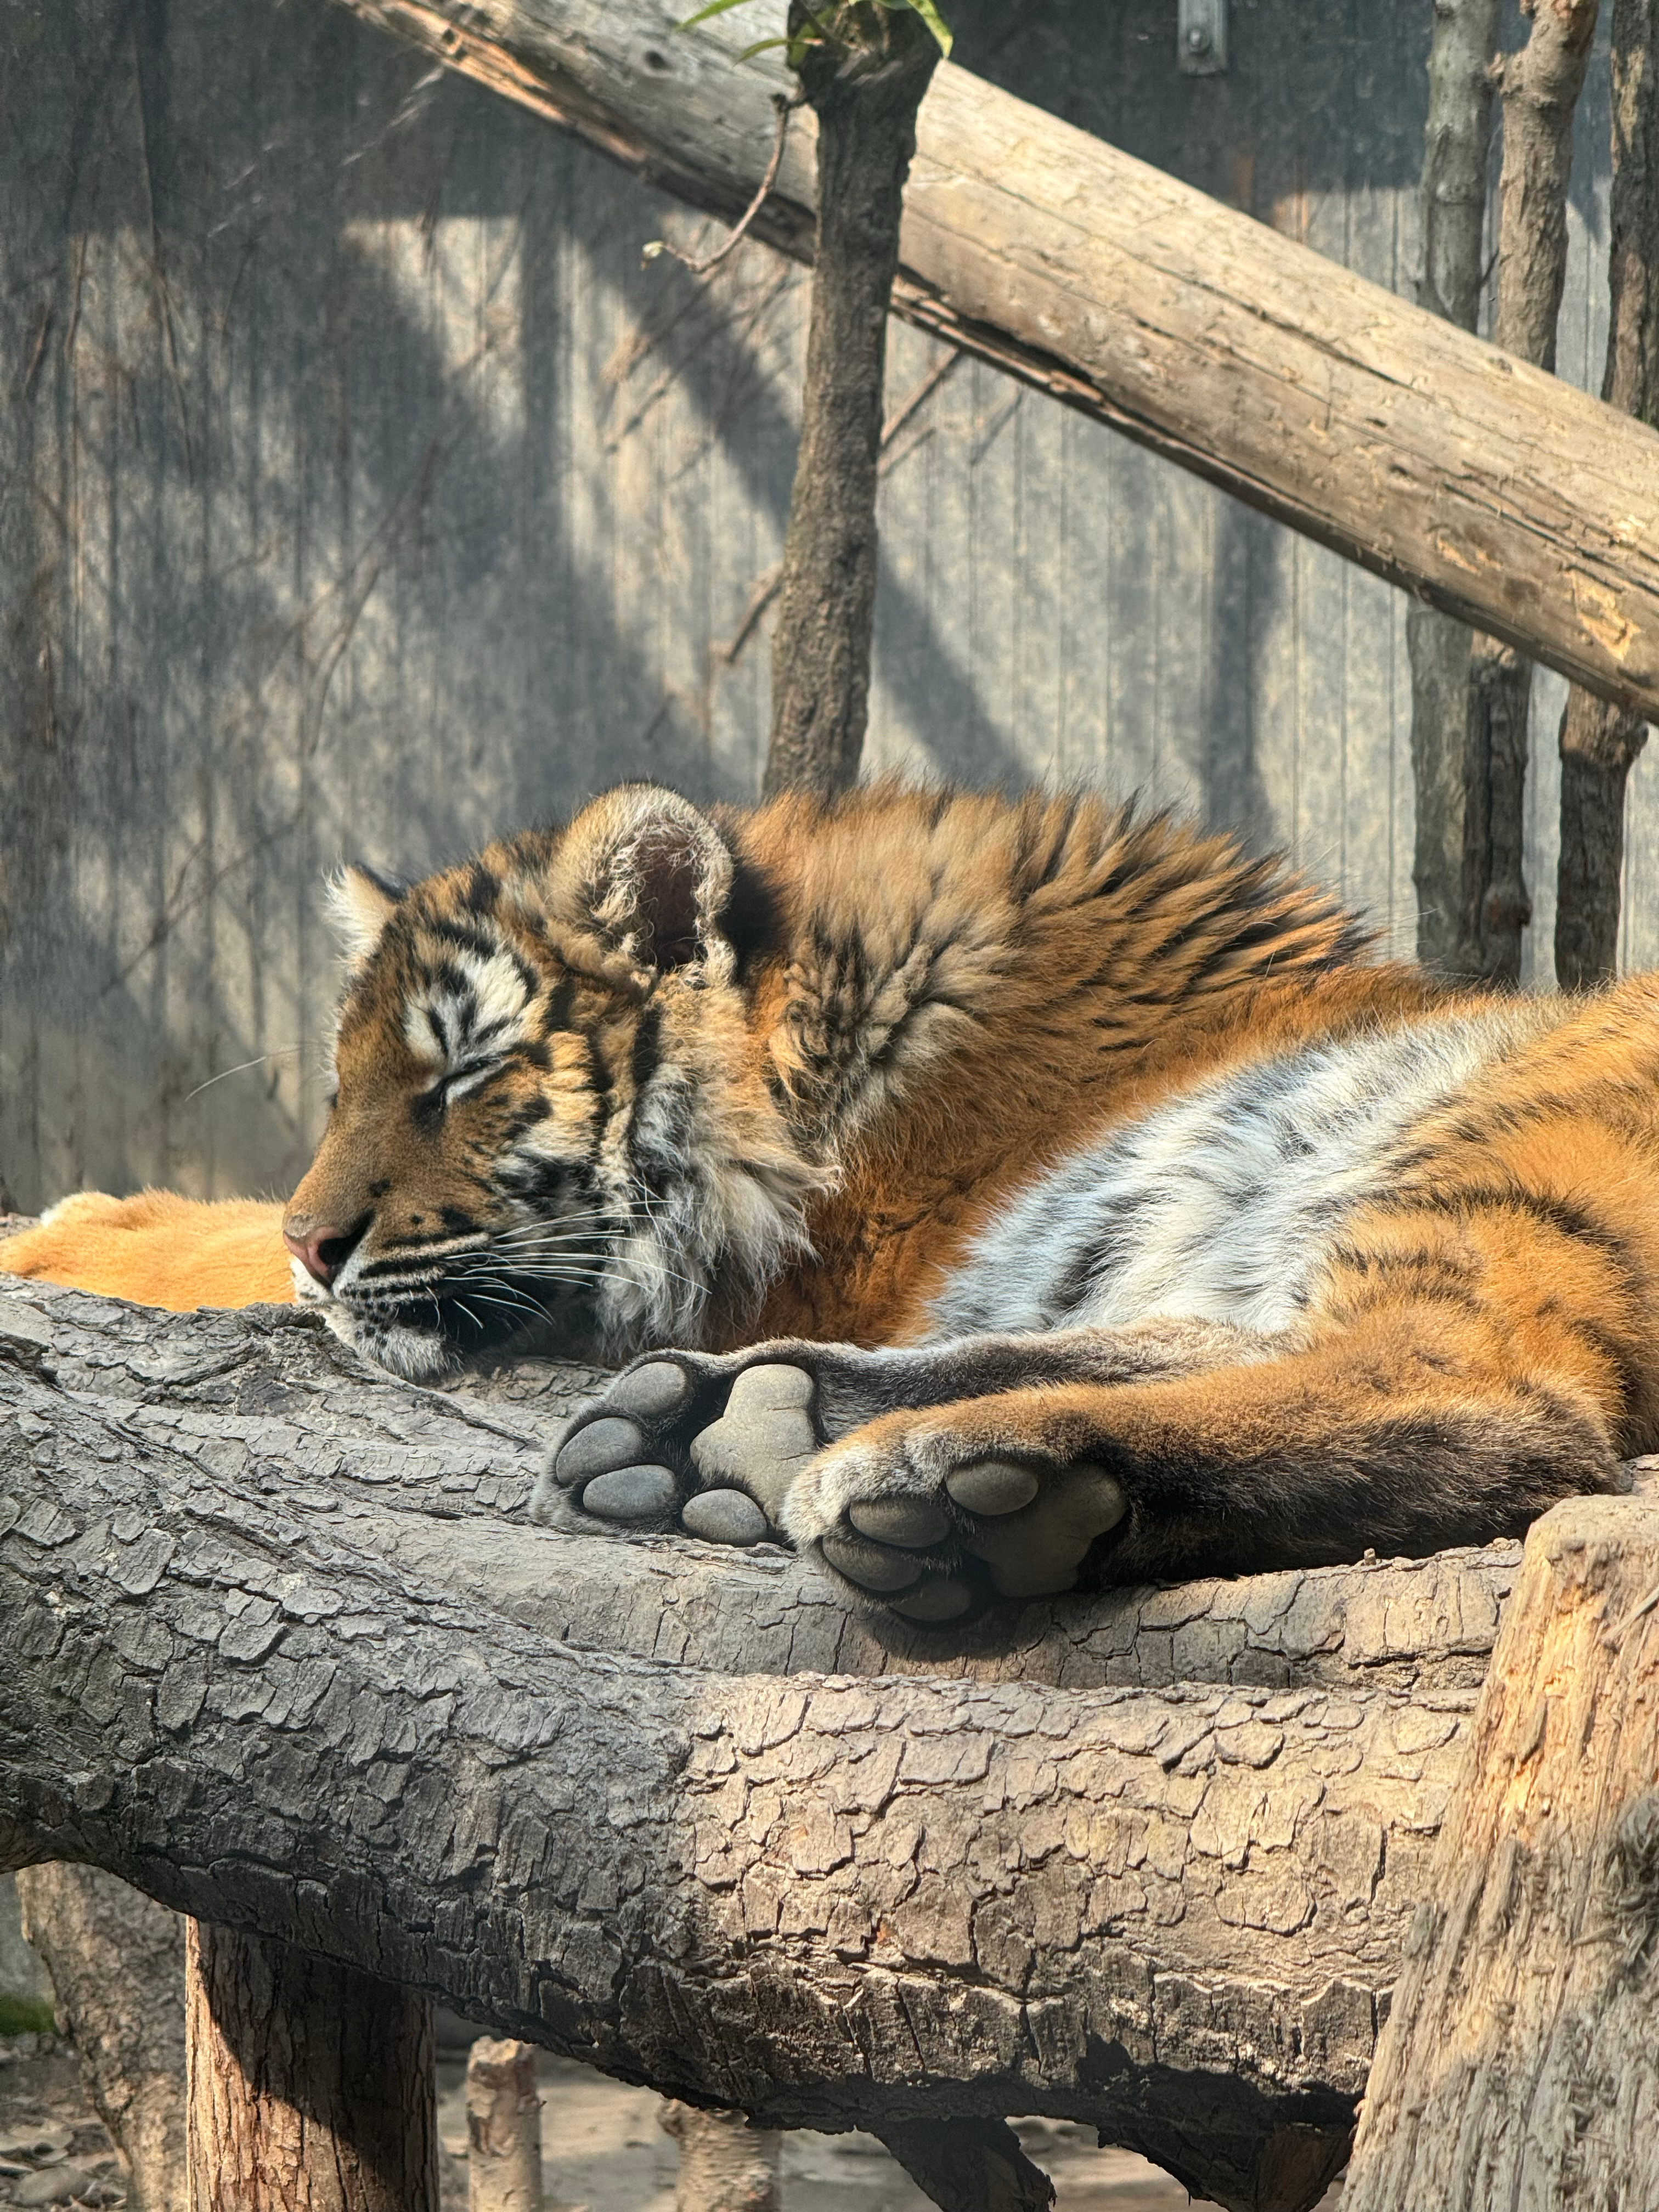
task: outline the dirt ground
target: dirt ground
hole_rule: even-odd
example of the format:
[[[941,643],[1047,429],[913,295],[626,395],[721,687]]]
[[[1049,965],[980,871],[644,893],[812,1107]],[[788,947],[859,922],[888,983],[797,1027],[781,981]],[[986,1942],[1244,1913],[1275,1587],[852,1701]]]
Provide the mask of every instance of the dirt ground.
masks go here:
[[[538,2068],[543,2099],[544,2175],[548,2212],[672,2212],[678,2147],[658,2124],[663,2101],[651,2091],[627,2087],[580,2065],[544,2054]],[[25,2036],[0,2045],[0,2204],[98,2207],[107,2212],[125,2203],[116,2154],[84,2092],[73,2051],[55,2039]],[[1086,2128],[1040,2120],[1018,2123],[1024,2148],[1056,2182],[1058,2212],[1183,2212],[1194,2200],[1160,2171],[1126,2152],[1098,2149]],[[784,2212],[926,2212],[927,2200],[872,2137],[800,2133],[785,2138]],[[439,2129],[442,2147],[442,2212],[467,2212],[464,2056],[452,2050],[439,2060]],[[1319,2212],[1338,2212],[1340,2190],[1326,2199]]]

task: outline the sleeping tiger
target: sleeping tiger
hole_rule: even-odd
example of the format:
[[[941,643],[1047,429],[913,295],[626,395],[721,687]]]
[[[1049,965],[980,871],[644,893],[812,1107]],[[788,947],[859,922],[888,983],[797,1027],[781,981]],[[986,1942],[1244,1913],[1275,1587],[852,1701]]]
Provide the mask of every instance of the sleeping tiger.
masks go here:
[[[1659,987],[1640,978],[1592,1000],[1492,998],[1366,958],[1360,927],[1281,864],[1086,795],[1000,797],[879,783],[829,803],[789,795],[750,811],[702,811],[664,788],[635,784],[409,888],[352,869],[334,888],[347,958],[328,1130],[288,1209],[82,1195],[0,1249],[0,1267],[173,1305],[298,1295],[364,1352],[410,1378],[532,1344],[633,1360],[556,1444],[535,1509],[556,1525],[810,1547],[848,1589],[923,1623],[1078,1586],[1411,1553],[1516,1532],[1561,1495],[1613,1486],[1618,1458],[1659,1444]]]

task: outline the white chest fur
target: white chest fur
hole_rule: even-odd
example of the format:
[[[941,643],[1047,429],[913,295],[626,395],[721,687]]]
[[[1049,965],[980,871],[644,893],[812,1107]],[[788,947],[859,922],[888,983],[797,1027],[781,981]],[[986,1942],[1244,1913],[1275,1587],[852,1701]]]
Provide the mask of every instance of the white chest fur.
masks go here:
[[[1082,1147],[1021,1191],[975,1242],[933,1304],[932,1340],[983,1331],[1126,1325],[1155,1317],[1223,1321],[1267,1332],[1291,1328],[1307,1305],[1346,1219],[1389,1186],[1391,1165],[1425,1117],[1447,1104],[1475,1075],[1534,1032],[1536,1017],[1521,1005],[1423,1019],[1408,1027],[1302,1048],[1212,1079]]]

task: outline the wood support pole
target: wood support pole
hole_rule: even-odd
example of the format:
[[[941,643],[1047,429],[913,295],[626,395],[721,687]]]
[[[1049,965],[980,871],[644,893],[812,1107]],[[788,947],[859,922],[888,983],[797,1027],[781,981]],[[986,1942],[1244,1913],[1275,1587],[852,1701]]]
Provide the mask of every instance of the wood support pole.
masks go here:
[[[469,2212],[544,2212],[540,2104],[536,2081],[534,2046],[518,2039],[480,2038],[471,2046],[466,2075]]]
[[[674,2212],[781,2212],[782,2131],[754,2127],[742,2112],[703,2110],[671,2100],[659,2115],[660,2124],[679,2144],[680,2157]]]
[[[800,444],[783,555],[780,612],[772,646],[772,731],[763,789],[768,796],[794,788],[827,796],[856,781],[866,729],[877,572],[876,495],[883,416],[888,307],[897,269],[903,189],[915,148],[917,110],[939,60],[939,47],[919,15],[862,0],[846,0],[828,14],[829,33],[801,61],[801,90],[817,117],[818,210]],[[791,32],[805,28],[803,0],[794,0]]]
[[[1494,342],[1516,358],[1553,371],[1567,250],[1566,202],[1572,163],[1574,118],[1598,17],[1599,0],[1526,0],[1533,26],[1525,46],[1495,66],[1504,123]],[[1512,984],[1520,981],[1523,933],[1532,913],[1523,872],[1525,781],[1528,762],[1532,661],[1504,640],[1482,633],[1472,640],[1467,710],[1462,935],[1455,964],[1464,972]]]
[[[1557,1506],[1532,1529],[1484,1687],[1466,1765],[1446,1811],[1367,2091],[1362,2125],[1343,2200],[1345,2212],[1511,2212],[1515,2206],[1647,2207],[1659,2203],[1659,2075],[1653,2036],[1659,1955],[1659,1505],[1628,1498],[1582,1498]]]
[[[1439,0],[1433,11],[1421,195],[1424,265],[1417,292],[1421,307],[1469,332],[1476,326],[1482,284],[1484,235],[1493,93],[1490,68],[1497,33],[1498,0]],[[1418,601],[1407,611],[1407,635],[1412,673],[1412,742],[1415,797],[1414,883],[1417,898],[1417,951],[1423,964],[1444,972],[1455,967],[1462,908],[1466,737],[1471,640],[1468,627],[1439,608]]]
[[[187,2143],[190,2212],[438,2212],[437,2148],[431,2003],[376,1978],[280,1942],[191,1920],[186,1946]]]
[[[1659,424],[1659,15],[1647,0],[1613,0],[1611,52],[1612,106],[1609,332],[1602,398],[1649,425]],[[1641,715],[1617,708],[1575,685],[1563,715],[1559,738],[1562,780],[1555,954],[1557,978],[1564,988],[1590,988],[1612,979],[1616,965],[1627,778],[1648,733]]]
[[[185,1927],[179,1917],[114,1876],[94,1867],[58,1863],[26,1868],[17,1875],[25,1935],[47,1966],[60,2019],[69,2027],[88,2093],[122,2159],[128,2212],[179,2212],[186,2196],[184,2125],[185,2058],[183,2009]]]

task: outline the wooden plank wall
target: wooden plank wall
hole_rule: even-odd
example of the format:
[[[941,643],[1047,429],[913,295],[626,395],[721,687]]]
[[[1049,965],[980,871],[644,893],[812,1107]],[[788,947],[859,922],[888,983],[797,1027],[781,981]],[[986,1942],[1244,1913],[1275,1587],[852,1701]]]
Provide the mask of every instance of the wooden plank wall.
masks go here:
[[[752,248],[705,286],[640,246],[703,227],[550,131],[374,37],[325,0],[12,0],[0,52],[0,1172],[29,1207],[81,1184],[285,1190],[303,1167],[320,1120],[318,1059],[335,979],[315,885],[343,856],[419,871],[623,775],[659,775],[709,797],[756,790],[768,714],[765,625],[728,650],[779,546],[792,469],[805,279]],[[1409,687],[1399,595],[1054,405],[965,364],[920,410],[889,454],[871,758],[978,780],[1082,777],[1185,805],[1294,854],[1368,911],[1387,942],[1412,944]],[[1231,72],[1188,80],[1174,69],[1174,0],[955,0],[960,59],[1394,286],[1412,283],[1429,2],[1234,0]],[[1561,370],[1597,384],[1605,336],[1606,62],[1584,101]],[[1538,684],[1533,848],[1534,976],[1547,976],[1558,683]],[[1659,959],[1658,777],[1643,763],[1632,802],[1631,958]],[[890,390],[900,402],[938,358],[931,343],[896,328]]]

